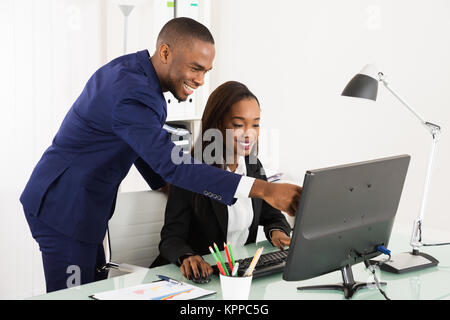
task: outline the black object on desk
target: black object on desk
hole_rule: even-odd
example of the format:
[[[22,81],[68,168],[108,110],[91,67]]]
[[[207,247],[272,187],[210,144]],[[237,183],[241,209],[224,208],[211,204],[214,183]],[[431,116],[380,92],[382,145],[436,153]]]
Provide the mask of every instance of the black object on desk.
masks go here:
[[[257,263],[253,272],[253,278],[256,278],[276,273],[281,273],[284,269],[288,253],[288,250],[281,250],[283,251],[278,251],[262,254]],[[235,260],[239,263],[238,276],[243,276],[245,272],[250,265],[253,258],[253,256],[242,259]],[[217,265],[212,265],[213,273],[218,275],[219,271]],[[225,265],[231,275],[231,270],[227,261]]]
[[[194,283],[199,284],[205,284],[210,282],[211,278],[210,276],[202,277],[204,276],[199,276],[198,278],[192,277],[191,279]]]

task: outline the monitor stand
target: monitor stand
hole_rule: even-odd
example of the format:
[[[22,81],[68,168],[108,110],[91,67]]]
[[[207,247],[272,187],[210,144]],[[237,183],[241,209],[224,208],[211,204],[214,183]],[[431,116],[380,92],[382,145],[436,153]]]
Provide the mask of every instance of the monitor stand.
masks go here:
[[[356,291],[357,292],[359,289],[372,288],[377,284],[374,282],[369,283],[363,282],[354,282],[352,270],[350,265],[346,265],[345,267],[341,269],[342,276],[343,280],[342,284],[312,286],[298,287],[297,290],[338,290],[343,291],[346,299],[350,299]],[[386,285],[386,282],[379,282],[380,285]]]

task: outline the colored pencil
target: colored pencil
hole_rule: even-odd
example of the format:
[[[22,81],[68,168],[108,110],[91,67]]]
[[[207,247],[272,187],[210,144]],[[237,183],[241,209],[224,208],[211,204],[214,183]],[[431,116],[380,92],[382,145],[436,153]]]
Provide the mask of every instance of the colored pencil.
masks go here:
[[[227,244],[230,255],[232,261],[233,267],[235,266],[235,262],[232,251],[231,244],[229,243]]]
[[[214,247],[216,251],[216,253],[222,265],[224,270],[225,270],[226,275],[229,276],[229,274],[225,264],[223,260],[219,250],[216,244],[217,243],[213,243]]]
[[[216,264],[218,268],[220,273],[225,276],[226,274],[219,260],[218,262],[217,260]]]
[[[260,257],[263,250],[263,246],[256,251],[256,252],[249,267],[245,272],[244,276],[251,276],[256,265]]]
[[[231,272],[233,272],[234,265],[233,264],[231,260],[231,259],[228,248],[226,244],[227,243],[222,244],[224,245],[224,250],[226,254],[230,268]]]
[[[209,246],[209,249],[211,253],[216,261],[219,261],[216,255],[211,246]]]
[[[217,262],[216,265],[217,265],[219,270],[221,274],[225,276],[226,274],[220,262]]]
[[[210,245],[209,248],[209,249],[211,253],[216,261],[216,263],[220,272],[222,275],[226,275],[224,270],[219,260],[211,247]]]
[[[234,265],[233,269],[232,274],[232,276],[237,276],[237,274],[239,266],[239,262],[238,262]]]

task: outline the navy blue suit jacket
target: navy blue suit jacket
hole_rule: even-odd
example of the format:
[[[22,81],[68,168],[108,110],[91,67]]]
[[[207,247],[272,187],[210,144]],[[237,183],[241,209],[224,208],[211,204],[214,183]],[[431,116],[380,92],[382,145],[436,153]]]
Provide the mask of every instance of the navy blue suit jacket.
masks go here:
[[[50,146],[44,153],[34,170],[20,198],[26,214],[33,215],[49,226],[62,233],[79,240],[98,244],[103,240],[109,220],[114,210],[118,187],[134,163],[152,189],[160,188],[167,182],[188,190],[206,195],[226,204],[235,203],[234,195],[241,176],[227,172],[205,164],[174,164],[171,159],[173,144],[168,133],[162,129],[167,116],[167,108],[161,87],[147,50],[119,57],[97,70],[89,80],[81,94],[68,112]]]

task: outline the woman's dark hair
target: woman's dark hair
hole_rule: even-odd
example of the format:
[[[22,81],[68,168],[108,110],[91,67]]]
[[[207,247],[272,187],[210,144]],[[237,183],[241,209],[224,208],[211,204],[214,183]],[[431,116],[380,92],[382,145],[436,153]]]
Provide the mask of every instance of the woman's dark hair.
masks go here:
[[[223,122],[226,115],[234,104],[245,99],[255,99],[259,106],[259,102],[256,96],[242,83],[235,81],[228,81],[219,86],[212,92],[207,101],[201,121],[201,132],[195,146],[191,151],[193,158],[201,149],[201,154],[210,143],[214,143],[214,141],[204,141],[203,138],[205,132],[210,129],[218,129],[222,131],[223,137],[225,137],[225,133],[223,131]],[[208,197],[198,194],[194,194],[194,210],[197,214],[203,206],[202,204]],[[225,170],[227,166],[225,159],[219,163],[209,163],[209,164]],[[223,147],[225,150],[225,142]],[[225,151],[221,154],[225,155]]]

